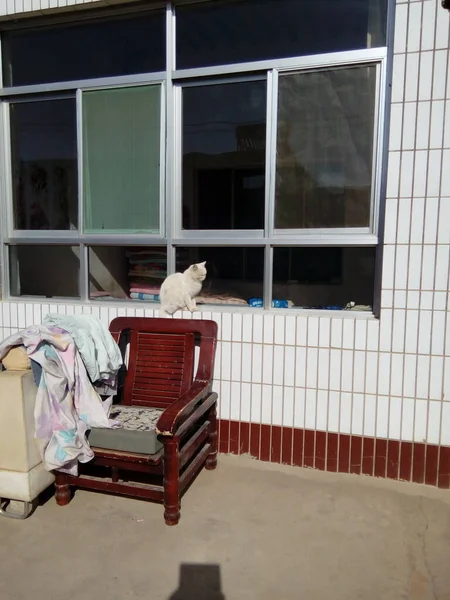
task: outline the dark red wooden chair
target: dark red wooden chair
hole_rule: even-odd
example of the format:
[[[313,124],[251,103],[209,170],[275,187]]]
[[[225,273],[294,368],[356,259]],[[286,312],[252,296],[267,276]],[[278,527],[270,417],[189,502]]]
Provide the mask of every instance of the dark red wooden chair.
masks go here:
[[[110,416],[124,422],[124,429],[90,429],[89,440],[95,455],[93,460],[81,466],[78,477],[55,471],[55,494],[58,505],[67,505],[71,498],[70,486],[109,492],[156,501],[165,504],[164,518],[167,525],[176,525],[179,521],[181,496],[202,468],[215,469],[217,464],[217,429],[216,414],[217,394],[211,390],[217,335],[217,325],[214,321],[196,320],[118,317],[111,322],[110,331],[123,351],[129,346],[129,361],[119,385],[118,403],[113,406]],[[195,349],[198,348],[198,366],[194,378]]]

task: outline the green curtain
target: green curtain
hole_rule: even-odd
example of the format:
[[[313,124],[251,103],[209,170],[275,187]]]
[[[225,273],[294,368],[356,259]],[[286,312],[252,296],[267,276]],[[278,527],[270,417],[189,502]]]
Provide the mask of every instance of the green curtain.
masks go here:
[[[159,233],[160,192],[161,104],[161,85],[152,85],[87,92],[83,92],[83,175],[84,231],[91,233]]]

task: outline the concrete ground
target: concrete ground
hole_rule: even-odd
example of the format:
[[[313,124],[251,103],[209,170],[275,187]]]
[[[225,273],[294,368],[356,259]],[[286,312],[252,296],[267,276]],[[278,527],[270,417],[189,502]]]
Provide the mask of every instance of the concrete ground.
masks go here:
[[[203,471],[183,500],[181,521],[177,527],[169,528],[164,525],[161,505],[79,490],[69,507],[56,507],[53,497],[24,522],[0,518],[0,599],[5,600],[123,600],[131,598],[151,600],[322,600],[385,600],[450,600],[450,492],[415,485],[269,465],[241,457],[221,456],[216,472]]]

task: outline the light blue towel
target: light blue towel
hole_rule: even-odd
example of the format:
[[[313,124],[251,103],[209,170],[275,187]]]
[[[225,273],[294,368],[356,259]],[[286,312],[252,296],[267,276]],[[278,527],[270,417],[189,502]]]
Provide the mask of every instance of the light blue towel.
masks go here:
[[[49,314],[43,320],[43,324],[49,326],[53,325],[70,333],[84,362],[86,369],[92,382],[109,380],[117,374],[123,362],[120,350],[106,326],[97,318],[91,315],[71,315]]]

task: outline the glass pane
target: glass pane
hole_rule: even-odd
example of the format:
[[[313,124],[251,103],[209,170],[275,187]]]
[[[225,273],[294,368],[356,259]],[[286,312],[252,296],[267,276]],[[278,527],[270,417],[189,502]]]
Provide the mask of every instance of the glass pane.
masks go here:
[[[176,265],[177,271],[184,271],[192,264],[206,261],[207,276],[203,284],[202,290],[197,300],[197,304],[256,306],[262,306],[264,261],[264,248],[256,247],[229,247],[221,247],[177,248],[176,257]]]
[[[74,298],[79,297],[79,281],[80,259],[79,246],[24,245],[24,246],[9,246],[10,266],[10,287],[12,296],[42,296],[48,298]]]
[[[275,227],[280,229],[303,228],[323,228],[368,227],[370,223],[370,212],[375,104],[376,66],[363,66],[352,68],[327,70],[309,73],[283,74],[279,79],[275,208]]]
[[[3,66],[4,86],[15,86],[134,74],[165,70],[165,16],[163,12],[149,14],[141,14],[137,16],[124,18],[85,20],[76,25],[63,25],[51,27],[37,27],[21,30],[2,32]]]
[[[343,309],[350,303],[354,303],[356,308],[362,310],[372,310],[374,287],[375,259],[376,247],[276,247],[274,251],[273,276],[273,302],[275,306],[317,309]]]
[[[78,201],[76,111],[75,98],[16,103],[10,105],[13,198],[14,208],[14,225],[15,229],[40,230],[59,230],[78,229]]]
[[[83,94],[83,153],[84,227],[86,232],[104,233],[159,232],[161,121],[160,97],[161,91],[160,85],[88,92]]]
[[[183,229],[264,229],[266,105],[266,80],[183,88]]]
[[[384,46],[386,42],[386,12],[387,0],[284,0],[242,0],[237,2],[199,4],[178,8],[177,13],[176,53],[177,69],[191,68],[324,53]]]
[[[167,274],[167,252],[166,247],[127,247],[98,246],[89,248],[89,294],[91,299],[103,301],[114,299],[135,300],[149,302],[159,302],[159,292],[160,286]]]

